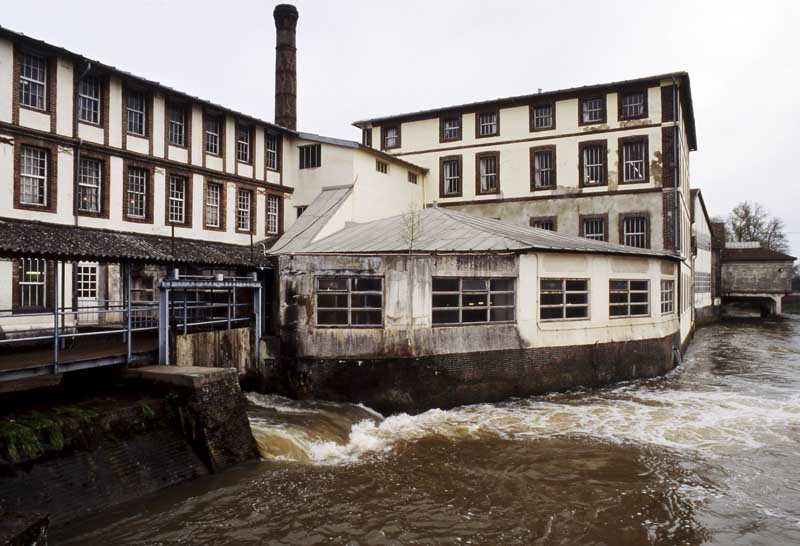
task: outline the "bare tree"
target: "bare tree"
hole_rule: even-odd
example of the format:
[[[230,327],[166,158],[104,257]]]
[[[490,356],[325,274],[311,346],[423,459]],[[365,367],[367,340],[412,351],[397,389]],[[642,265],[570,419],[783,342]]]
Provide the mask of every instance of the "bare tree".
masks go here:
[[[421,213],[413,204],[409,204],[409,209],[407,213],[403,214],[404,227],[402,236],[405,243],[408,248],[409,254],[413,253],[415,244],[420,238],[422,234]]]
[[[755,241],[760,242],[763,248],[784,252],[788,250],[788,240],[786,236],[784,223],[780,218],[771,216],[761,204],[748,201],[744,201],[737,205],[728,217],[726,224],[726,239],[736,242]]]

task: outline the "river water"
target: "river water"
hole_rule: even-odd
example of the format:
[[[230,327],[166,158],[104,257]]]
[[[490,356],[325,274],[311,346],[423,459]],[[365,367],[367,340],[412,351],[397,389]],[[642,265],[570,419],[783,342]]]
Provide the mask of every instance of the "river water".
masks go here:
[[[398,545],[402,544],[571,545],[800,545],[800,320],[791,320],[729,322],[699,330],[680,367],[665,378],[635,382],[608,388],[387,418],[359,406],[318,402],[300,402],[249,393],[251,421],[264,461],[173,488],[148,499],[118,507],[55,534],[56,545]]]

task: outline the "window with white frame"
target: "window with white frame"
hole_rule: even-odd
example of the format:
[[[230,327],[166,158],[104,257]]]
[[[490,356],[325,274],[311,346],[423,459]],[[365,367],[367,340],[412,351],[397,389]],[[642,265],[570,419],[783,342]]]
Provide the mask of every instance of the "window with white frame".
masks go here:
[[[316,325],[323,326],[375,327],[383,325],[383,279],[379,277],[364,277],[360,276],[342,277],[317,277],[316,282]]]
[[[168,142],[170,145],[181,146],[185,146],[185,112],[182,107],[172,106],[168,106],[167,110],[168,114]]]
[[[462,138],[461,127],[461,115],[456,117],[442,119],[442,139],[447,141],[458,140]]]
[[[636,316],[645,316],[649,315],[649,280],[609,280],[609,313],[611,317]]]
[[[648,220],[646,216],[625,216],[623,219],[623,244],[627,246],[642,248],[648,248]]]
[[[583,185],[587,186],[596,185],[601,185],[606,183],[606,168],[607,154],[605,144],[587,144],[582,147],[583,179]]]
[[[582,102],[582,119],[583,123],[595,123],[604,121],[606,116],[605,111],[605,97],[593,97],[595,98],[584,99]]]
[[[443,192],[444,196],[451,195],[458,195],[462,193],[461,160],[453,158],[455,159],[446,159],[442,161],[442,170]]]
[[[620,102],[620,117],[624,119],[639,118],[646,115],[645,93],[641,91],[629,92],[622,94]]]
[[[252,193],[250,190],[240,189],[237,192],[237,230],[249,232],[251,229],[251,209]]]
[[[266,137],[266,159],[267,169],[275,171],[279,169],[279,138],[277,134],[272,133],[268,133]]]
[[[144,93],[138,92],[128,92],[127,97],[127,133],[144,137],[146,133],[146,98]]]
[[[211,227],[221,227],[221,207],[222,185],[215,183],[208,183],[206,187],[205,204],[205,225]]]
[[[586,218],[582,220],[583,224],[583,236],[588,239],[602,241],[606,241],[606,223],[604,218],[598,217],[594,218]]]
[[[533,169],[533,183],[534,189],[547,188],[553,188],[555,185],[554,175],[555,169],[555,164],[554,157],[556,152],[552,149],[534,150],[532,155]]]
[[[274,235],[279,233],[279,223],[280,201],[280,197],[276,195],[268,195],[267,198],[267,234]]]
[[[388,174],[389,166],[387,162],[379,160],[376,159],[376,171],[383,174]]]
[[[432,282],[432,324],[437,325],[500,322],[511,322],[515,320],[515,278],[433,277]]]
[[[646,144],[644,140],[635,140],[633,141],[622,141],[621,147],[623,170],[623,182],[646,181]]]
[[[97,213],[101,213],[102,171],[102,164],[99,160],[88,158],[81,158],[79,168],[78,207],[80,211],[84,212]]]
[[[186,222],[186,178],[182,176],[169,175],[169,191],[168,218],[170,224],[182,224]]]
[[[47,306],[47,277],[48,273],[47,268],[47,261],[39,258],[23,258],[18,261],[19,273],[18,280],[19,300],[19,307],[24,308],[43,308]]]
[[[495,110],[491,112],[486,112],[478,114],[478,136],[489,136],[498,134],[498,114]]]
[[[251,156],[251,127],[239,125],[237,128],[237,159],[242,162],[249,163]]]
[[[585,279],[540,279],[540,294],[539,303],[541,320],[585,319],[589,317],[589,281]]]
[[[496,193],[499,187],[498,182],[498,169],[499,157],[495,152],[491,154],[479,155],[478,164],[479,176],[478,193]]]
[[[316,168],[321,166],[321,144],[315,144],[313,145],[305,145],[299,147],[299,168],[301,169]]]
[[[554,127],[554,114],[553,107],[550,103],[545,105],[540,105],[532,107],[532,118],[533,116],[532,125],[534,130],[549,129]]]
[[[97,264],[89,263],[80,263],[77,265],[76,278],[76,294],[78,298],[96,299],[98,294],[98,268]]]
[[[48,170],[48,151],[44,149],[27,146],[22,145],[20,155],[20,203],[28,205],[43,206],[47,206],[48,200],[48,186],[47,182]]]
[[[674,312],[674,280],[661,280],[661,314],[668,314]]]
[[[211,117],[205,119],[205,151],[213,155],[220,155],[220,120],[216,118],[209,118]]]
[[[87,123],[96,124],[100,124],[100,106],[101,82],[99,78],[94,76],[86,76],[78,82],[78,108],[79,120]]]
[[[146,218],[147,214],[148,173],[146,169],[135,167],[130,167],[128,171],[127,204],[127,216],[134,218]]]
[[[41,110],[46,109],[47,62],[43,57],[24,52],[22,55],[20,71],[20,104],[29,107]]]
[[[384,149],[396,148],[400,146],[400,131],[399,127],[387,127],[384,131]]]

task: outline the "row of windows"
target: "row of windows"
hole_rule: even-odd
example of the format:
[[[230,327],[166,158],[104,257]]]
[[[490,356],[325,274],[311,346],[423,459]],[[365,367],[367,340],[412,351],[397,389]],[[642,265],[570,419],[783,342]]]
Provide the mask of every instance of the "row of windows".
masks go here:
[[[448,277],[433,277],[431,299],[432,325],[449,325],[515,322],[516,318],[516,278]],[[320,326],[381,326],[383,322],[383,278],[353,276],[349,277],[318,277],[316,281],[316,323]],[[546,321],[578,319],[588,319],[590,315],[590,281],[586,279],[549,278],[540,280],[539,318]],[[611,279],[609,283],[609,314],[610,318],[650,316],[650,280]],[[660,309],[662,314],[674,313],[674,279],[663,279],[660,284]]]
[[[42,110],[47,110],[47,58],[23,52],[20,70],[20,103],[27,107]],[[79,121],[97,125],[101,124],[101,114],[103,81],[100,77],[93,75],[86,75],[79,81],[77,93]],[[127,134],[144,137],[148,134],[147,117],[148,102],[146,93],[134,90],[127,90],[126,97]],[[167,140],[170,145],[185,147],[187,142],[187,109],[182,105],[167,104],[166,112],[167,128]],[[214,155],[221,155],[222,117],[206,116],[204,127],[204,148],[207,153]],[[252,160],[253,126],[237,124],[236,131],[236,159],[249,164]],[[267,169],[277,170],[279,163],[279,137],[275,134],[268,134],[266,139],[267,157]]]
[[[648,182],[648,140],[646,136],[638,136],[619,139],[619,163],[622,167],[618,177],[621,183]],[[585,187],[608,185],[608,164],[607,142],[603,141],[579,142],[580,185]],[[530,149],[530,183],[531,191],[557,188],[556,168],[557,162],[555,146],[539,146]],[[499,192],[499,183],[500,151],[476,153],[476,194],[490,194]],[[440,197],[454,197],[461,196],[463,192],[463,172],[461,155],[453,155],[440,158]]]
[[[642,89],[619,92],[618,115],[619,120],[641,119],[647,117],[647,91]],[[605,123],[607,119],[606,94],[584,97],[579,100],[579,124],[584,125]],[[556,129],[556,121],[555,101],[532,104],[529,109],[530,132]],[[500,136],[500,118],[498,109],[475,112],[475,138]],[[451,142],[463,140],[463,113],[450,114],[439,117],[440,142]],[[385,150],[401,147],[401,125],[381,127],[381,147]],[[362,132],[362,143],[366,146],[372,146],[372,128],[364,128]]]
[[[49,198],[47,178],[48,174],[49,150],[22,145],[20,155],[20,204],[47,207]],[[86,213],[103,214],[103,161],[91,158],[81,158],[78,171],[78,210]],[[150,170],[132,166],[128,168],[125,191],[125,217],[139,220],[151,218]],[[187,178],[179,175],[168,175],[168,191],[167,216],[169,223],[187,224]],[[205,226],[215,228],[222,227],[223,185],[219,183],[209,182],[206,187],[204,199]],[[236,230],[249,232],[252,228],[253,190],[238,188],[236,195]],[[267,195],[267,234],[277,234],[279,230],[280,197],[274,195]]]
[[[639,248],[650,248],[650,233],[649,216],[645,213],[627,213],[619,215],[619,243],[628,246]],[[610,241],[607,215],[588,215],[580,217],[579,232],[581,236],[591,240],[604,241]],[[550,231],[557,231],[557,217],[553,216],[546,217],[535,217],[530,219],[530,226]]]

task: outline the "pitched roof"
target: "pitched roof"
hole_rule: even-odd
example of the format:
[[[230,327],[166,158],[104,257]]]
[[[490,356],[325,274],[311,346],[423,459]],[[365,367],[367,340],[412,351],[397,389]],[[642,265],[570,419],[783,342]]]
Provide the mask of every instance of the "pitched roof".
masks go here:
[[[106,262],[129,261],[159,264],[190,264],[231,267],[249,267],[266,266],[270,264],[260,246],[255,247],[197,240],[117,231],[5,218],[0,218],[0,256],[10,257],[33,256],[51,259],[99,261]],[[275,239],[264,241],[265,246]]]
[[[691,197],[690,202],[690,208],[691,220],[693,223],[696,221],[695,210],[695,201],[698,197],[704,215],[709,226],[710,227],[713,223],[707,211],[703,195],[700,189],[691,189],[690,192]]]
[[[425,208],[418,213],[419,235],[413,242],[413,252],[478,252],[535,250],[569,252],[593,252],[637,256],[674,257],[664,252],[623,246],[579,237],[568,236],[545,230],[517,225],[438,207]],[[298,254],[359,253],[367,254],[402,253],[409,252],[408,223],[412,220],[408,213],[361,224],[350,224],[338,232],[291,251]]]
[[[529,104],[533,101],[545,98],[553,98],[560,95],[576,95],[601,89],[639,85],[651,82],[674,78],[681,80],[681,85],[687,92],[681,95],[681,102],[686,114],[687,126],[687,134],[691,151],[697,149],[697,141],[689,75],[687,71],[678,71],[669,73],[613,82],[561,89],[524,95],[500,98],[410,112],[366,119],[353,122],[354,126],[362,128],[373,125],[379,125],[389,121],[403,122],[434,117],[446,112],[462,110],[473,111],[481,108],[496,107],[509,107]]]
[[[385,160],[391,162],[415,169],[423,173],[427,173],[428,169],[412,163],[382,151],[375,148],[369,147],[355,141],[348,140],[325,136],[312,133],[300,132],[296,132],[296,135],[299,139],[328,144],[353,149],[360,150]]]
[[[724,248],[722,251],[722,262],[743,261],[794,261],[796,258],[787,254],[765,248]]]

